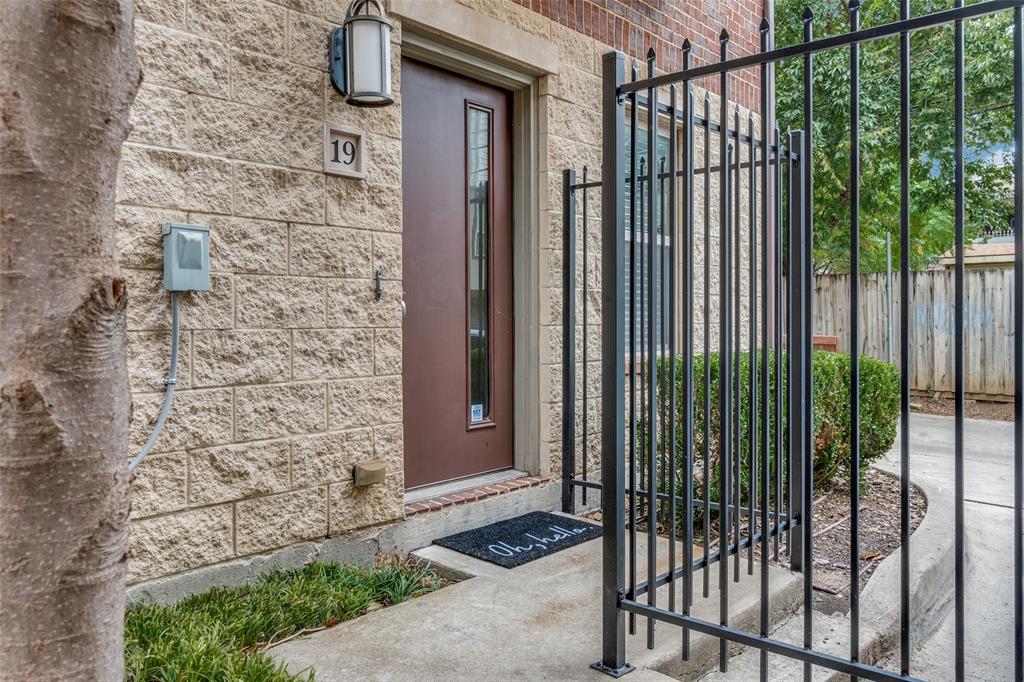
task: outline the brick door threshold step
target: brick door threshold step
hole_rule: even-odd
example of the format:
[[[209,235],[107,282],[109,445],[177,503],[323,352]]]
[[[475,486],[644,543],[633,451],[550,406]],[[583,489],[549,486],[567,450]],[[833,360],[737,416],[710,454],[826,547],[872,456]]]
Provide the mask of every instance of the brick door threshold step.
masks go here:
[[[450,506],[463,504],[511,492],[515,490],[543,485],[549,481],[548,477],[530,476],[524,476],[490,484],[474,486],[459,491],[406,503],[405,508],[406,517],[439,510]]]

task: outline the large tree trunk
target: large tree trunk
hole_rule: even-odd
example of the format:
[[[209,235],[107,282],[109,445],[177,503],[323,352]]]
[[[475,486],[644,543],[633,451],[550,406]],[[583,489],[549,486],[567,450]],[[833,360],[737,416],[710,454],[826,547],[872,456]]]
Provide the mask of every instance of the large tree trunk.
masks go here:
[[[123,677],[123,630],[125,562],[129,514],[127,452],[130,403],[125,360],[125,286],[116,264],[113,228],[116,174],[130,106],[140,78],[133,47],[132,0],[0,0],[0,678],[14,680],[117,680]]]

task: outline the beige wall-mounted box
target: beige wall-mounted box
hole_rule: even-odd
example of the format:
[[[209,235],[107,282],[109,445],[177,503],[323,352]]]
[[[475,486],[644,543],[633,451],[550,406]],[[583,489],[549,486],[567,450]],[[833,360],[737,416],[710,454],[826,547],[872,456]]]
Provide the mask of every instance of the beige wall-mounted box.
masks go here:
[[[371,460],[354,464],[353,479],[355,486],[367,486],[384,482],[386,473],[385,465],[383,461],[375,460]]]

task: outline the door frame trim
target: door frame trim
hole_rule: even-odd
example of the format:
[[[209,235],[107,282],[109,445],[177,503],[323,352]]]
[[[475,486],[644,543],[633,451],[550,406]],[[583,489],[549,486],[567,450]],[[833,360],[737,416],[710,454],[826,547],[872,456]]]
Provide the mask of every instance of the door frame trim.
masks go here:
[[[546,477],[550,465],[547,457],[541,457],[540,442],[540,295],[539,284],[540,250],[539,163],[538,89],[537,78],[540,72],[531,72],[432,34],[424,33],[407,24],[402,27],[402,55],[511,91],[513,96],[513,285],[514,292],[513,433],[514,469]]]

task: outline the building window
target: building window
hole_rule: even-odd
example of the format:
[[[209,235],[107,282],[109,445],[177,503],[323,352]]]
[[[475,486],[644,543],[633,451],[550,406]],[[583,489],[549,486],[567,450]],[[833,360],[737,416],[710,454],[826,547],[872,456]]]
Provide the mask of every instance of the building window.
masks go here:
[[[637,184],[637,213],[643,224],[636,225],[640,236],[635,245],[636,270],[633,281],[626,276],[627,302],[632,298],[636,309],[636,320],[630,318],[630,304],[626,305],[626,342],[627,358],[631,349],[632,329],[636,334],[636,359],[645,358],[648,352],[648,301],[646,295],[641,302],[640,277],[644,285],[642,291],[646,292],[647,283],[650,279],[651,269],[648,259],[647,238],[650,222],[650,216],[646,203],[649,197],[646,180]],[[668,210],[668,179],[662,183],[658,213],[659,218],[655,236],[656,253],[661,262],[655,262],[661,291],[660,304],[667,304],[669,291],[667,274],[671,266],[670,249],[671,236],[667,234],[667,221],[662,219]],[[668,310],[665,306],[663,335],[662,313],[655,312],[655,341],[658,355],[667,352]],[[634,240],[630,211],[632,183],[627,183],[625,200],[626,222],[625,238],[627,252],[626,261],[627,273],[629,265],[629,249]],[[648,147],[647,131],[641,127],[637,132],[637,167],[639,175],[640,159],[646,164],[651,163]],[[654,162],[659,169],[663,158],[668,169],[668,135],[658,134]],[[627,170],[631,168],[631,149],[627,141],[626,157],[625,161]]]

